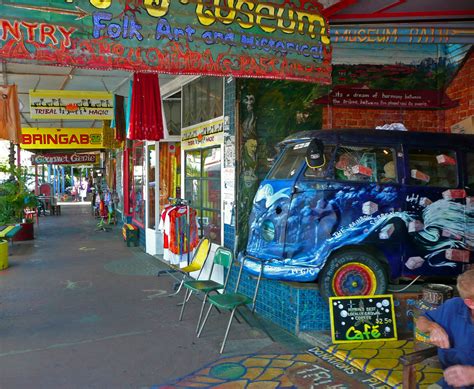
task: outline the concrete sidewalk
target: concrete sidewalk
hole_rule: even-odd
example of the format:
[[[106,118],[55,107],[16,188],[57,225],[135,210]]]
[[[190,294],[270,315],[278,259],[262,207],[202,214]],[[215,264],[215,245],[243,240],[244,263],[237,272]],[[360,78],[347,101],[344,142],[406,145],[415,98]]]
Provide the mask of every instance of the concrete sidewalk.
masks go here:
[[[179,307],[183,294],[170,298],[177,280],[176,275],[156,275],[169,268],[158,259],[146,254],[139,248],[128,248],[122,239],[120,227],[114,225],[110,232],[96,231],[97,222],[91,215],[90,205],[77,203],[71,205],[63,204],[61,216],[40,217],[39,226],[35,225],[36,240],[28,242],[17,242],[11,249],[8,269],[0,272],[0,388],[147,388],[151,387],[288,388],[303,388],[336,386],[340,388],[388,388],[393,382],[387,379],[368,363],[363,373],[354,367],[361,358],[377,362],[376,358],[359,349],[356,357],[354,347],[332,347],[323,333],[312,333],[302,340],[261,317],[245,313],[245,321],[240,324],[234,321],[224,355],[220,356],[219,351],[228,318],[227,314],[213,314],[199,340],[194,334],[201,301],[193,297],[187,305],[184,320],[178,323]]]
[[[35,229],[36,237],[35,241],[15,243],[9,258],[10,268],[0,272],[0,385],[1,389],[34,387],[39,388],[138,388],[161,384],[184,376],[220,359],[218,350],[223,337],[228,316],[214,314],[200,339],[195,339],[194,332],[200,306],[198,299],[187,305],[184,322],[178,322],[180,297],[168,298],[176,280],[168,276],[155,277],[158,271],[167,268],[160,261],[144,253],[138,248],[127,248],[121,237],[120,227],[115,226],[111,232],[95,231],[96,221],[91,216],[90,205],[62,205],[62,215],[41,217]],[[304,352],[309,348],[307,344],[270,323],[250,321],[251,326],[234,322],[224,356],[259,353],[282,354]],[[270,338],[265,332],[273,333]]]

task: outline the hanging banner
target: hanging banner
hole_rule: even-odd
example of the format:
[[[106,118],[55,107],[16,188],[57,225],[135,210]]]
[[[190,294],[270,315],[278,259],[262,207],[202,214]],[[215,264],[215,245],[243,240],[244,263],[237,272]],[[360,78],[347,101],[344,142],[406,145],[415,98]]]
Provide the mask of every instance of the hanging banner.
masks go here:
[[[181,134],[181,142],[183,150],[189,150],[187,149],[209,147],[222,144],[224,140],[224,118],[214,120],[194,126],[182,129]]]
[[[48,0],[39,2],[30,0],[18,2],[14,1],[0,4],[0,57],[11,60],[88,68],[162,72],[174,74],[187,74],[285,79],[329,84],[331,80],[331,51],[328,22],[321,14],[321,5],[317,2],[304,0],[277,2],[238,1],[234,0],[158,1],[151,0],[133,1],[103,0]]]
[[[30,115],[32,119],[39,119],[96,120],[101,120],[112,119],[114,115],[114,102],[113,95],[105,92],[89,91],[74,91],[52,90],[30,90],[29,94],[30,98]]]
[[[22,149],[32,150],[35,149],[99,149],[103,147],[103,132],[101,128],[22,128],[21,144],[20,145]]]
[[[80,164],[96,164],[98,161],[98,154],[78,154],[74,153],[72,154],[62,153],[57,154],[38,154],[31,157],[32,164],[36,165],[43,164],[69,165]]]

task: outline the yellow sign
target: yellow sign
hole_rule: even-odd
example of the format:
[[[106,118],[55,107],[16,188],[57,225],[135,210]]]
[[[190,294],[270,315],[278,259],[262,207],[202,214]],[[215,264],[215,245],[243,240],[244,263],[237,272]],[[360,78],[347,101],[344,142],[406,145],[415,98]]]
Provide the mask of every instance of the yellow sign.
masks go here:
[[[105,92],[83,91],[42,90],[30,90],[29,94],[30,98],[30,115],[32,119],[57,119],[80,120],[86,119],[89,120],[100,120],[113,119],[114,115],[114,104],[113,95]]]
[[[103,147],[103,130],[100,128],[22,128],[21,144],[21,149],[99,149]]]
[[[203,148],[223,144],[224,138],[224,118],[213,120],[206,123],[186,128],[182,130],[182,148],[185,150],[195,148]]]

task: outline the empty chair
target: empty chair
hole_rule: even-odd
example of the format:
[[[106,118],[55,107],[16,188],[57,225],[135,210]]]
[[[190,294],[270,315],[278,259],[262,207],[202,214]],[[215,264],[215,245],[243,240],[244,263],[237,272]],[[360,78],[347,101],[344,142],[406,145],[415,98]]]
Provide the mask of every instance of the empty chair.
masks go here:
[[[187,289],[184,298],[179,318],[180,322],[182,319],[187,301],[193,292],[200,293],[204,293],[204,296],[196,328],[196,332],[198,332],[205,304],[209,293],[216,292],[221,289],[225,289],[229,276],[233,260],[233,255],[231,251],[223,247],[218,247],[215,253],[208,280],[189,280],[184,282],[183,286]],[[225,278],[224,284],[211,280],[213,273],[216,268],[215,265],[222,265],[227,271],[227,275]]]
[[[204,265],[209,254],[211,243],[208,238],[203,238],[199,243],[196,249],[191,262],[188,266],[178,269],[183,274],[183,278],[176,292],[169,296],[173,296],[179,293],[185,281],[191,272],[199,271],[197,278],[198,279],[202,271]]]
[[[222,354],[224,349],[234,315],[239,307],[252,303],[252,313],[254,312],[257,295],[264,267],[264,262],[255,257],[251,257],[253,261],[257,260],[261,262],[260,272],[256,283],[253,298],[251,298],[239,292],[239,288],[244,262],[250,256],[244,256],[242,259],[236,284],[233,292],[228,292],[225,288],[222,294],[208,295],[209,306],[202,324],[199,330],[197,337],[201,337],[200,336],[209,316],[211,310],[213,306],[219,309],[231,311],[230,317],[227,326],[220,352]],[[226,280],[226,284],[230,275],[232,267],[231,265]]]

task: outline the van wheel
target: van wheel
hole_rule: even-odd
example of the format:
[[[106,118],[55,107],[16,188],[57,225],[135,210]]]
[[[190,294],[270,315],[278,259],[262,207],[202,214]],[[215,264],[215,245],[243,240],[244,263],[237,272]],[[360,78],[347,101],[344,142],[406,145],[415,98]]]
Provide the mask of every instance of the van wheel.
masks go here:
[[[363,250],[348,250],[348,251],[337,253],[330,257],[320,274],[318,280],[320,293],[327,302],[331,296],[368,295],[381,294],[385,293],[387,288],[388,283],[387,274],[383,266],[375,256]]]

